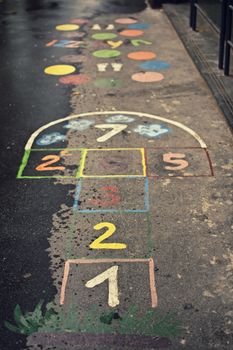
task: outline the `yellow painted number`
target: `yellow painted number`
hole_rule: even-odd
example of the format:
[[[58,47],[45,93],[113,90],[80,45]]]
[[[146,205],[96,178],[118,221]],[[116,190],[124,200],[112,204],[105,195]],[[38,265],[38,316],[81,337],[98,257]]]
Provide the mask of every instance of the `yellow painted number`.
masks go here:
[[[116,230],[116,226],[113,224],[109,222],[104,222],[96,225],[94,227],[95,230],[100,230],[105,227],[107,228],[107,231],[90,244],[90,248],[95,249],[126,249],[127,247],[127,245],[122,243],[101,243],[108,238],[113,235]]]

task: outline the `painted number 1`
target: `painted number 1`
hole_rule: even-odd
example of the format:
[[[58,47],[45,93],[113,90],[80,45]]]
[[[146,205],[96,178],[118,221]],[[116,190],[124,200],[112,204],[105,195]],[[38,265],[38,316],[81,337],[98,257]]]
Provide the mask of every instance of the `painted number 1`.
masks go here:
[[[111,307],[115,307],[120,304],[119,303],[118,283],[117,280],[118,266],[113,266],[102,273],[98,275],[92,279],[88,281],[85,285],[87,288],[92,288],[100,284],[101,284],[106,280],[108,280],[109,285],[108,304]]]
[[[127,247],[127,245],[122,243],[102,243],[103,241],[113,235],[116,230],[116,226],[113,224],[108,222],[104,222],[96,225],[94,227],[95,230],[99,230],[105,227],[107,228],[107,231],[95,240],[90,244],[90,248],[95,249],[126,249]]]

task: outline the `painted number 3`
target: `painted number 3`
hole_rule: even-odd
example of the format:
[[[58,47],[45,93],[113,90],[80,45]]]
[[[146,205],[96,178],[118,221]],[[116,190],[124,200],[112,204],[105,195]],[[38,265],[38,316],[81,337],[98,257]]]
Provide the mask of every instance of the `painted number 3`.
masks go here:
[[[94,227],[95,230],[101,230],[101,229],[106,227],[107,229],[107,231],[95,240],[90,244],[90,248],[95,249],[126,249],[127,247],[127,245],[122,243],[102,243],[104,240],[112,236],[116,230],[116,226],[113,224],[109,222],[104,222],[96,225]]]

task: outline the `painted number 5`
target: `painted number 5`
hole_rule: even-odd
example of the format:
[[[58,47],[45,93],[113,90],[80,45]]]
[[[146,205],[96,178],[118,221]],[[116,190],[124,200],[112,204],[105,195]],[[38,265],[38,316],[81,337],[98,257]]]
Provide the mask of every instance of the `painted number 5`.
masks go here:
[[[90,244],[90,248],[95,249],[126,249],[127,247],[127,245],[122,243],[102,243],[103,241],[113,235],[116,230],[116,226],[113,224],[108,222],[104,222],[96,225],[94,227],[95,230],[100,230],[105,227],[107,228],[107,231]]]

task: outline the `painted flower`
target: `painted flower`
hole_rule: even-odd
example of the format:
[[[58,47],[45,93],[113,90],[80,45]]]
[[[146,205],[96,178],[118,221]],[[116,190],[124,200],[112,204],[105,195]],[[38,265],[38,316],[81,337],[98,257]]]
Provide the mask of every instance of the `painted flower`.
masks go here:
[[[42,135],[36,142],[37,145],[41,146],[45,146],[62,141],[62,142],[65,141],[66,137],[66,136],[58,132],[52,132],[54,133],[46,134]]]
[[[125,116],[127,115],[115,115],[108,117],[106,120],[107,122],[112,123],[130,123],[134,121],[135,119],[136,118]]]
[[[88,120],[83,119],[79,120],[70,120],[63,128],[70,129],[78,131],[83,131],[88,129],[91,125],[95,123],[96,122]]]
[[[145,136],[153,138],[158,137],[163,134],[169,133],[171,131],[170,128],[164,126],[160,124],[152,124],[150,125],[138,125],[133,131],[143,136]]]

